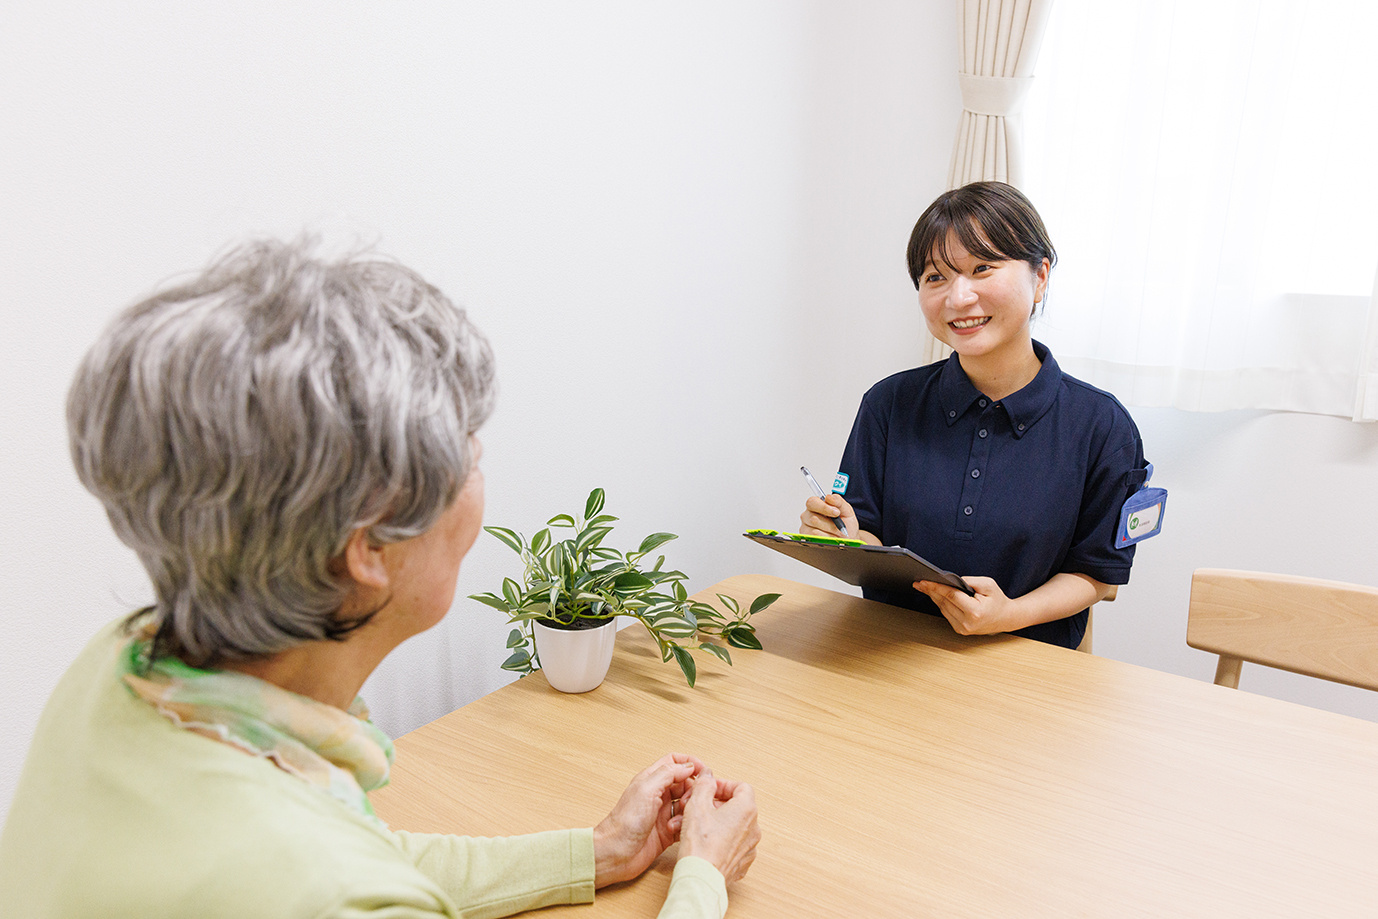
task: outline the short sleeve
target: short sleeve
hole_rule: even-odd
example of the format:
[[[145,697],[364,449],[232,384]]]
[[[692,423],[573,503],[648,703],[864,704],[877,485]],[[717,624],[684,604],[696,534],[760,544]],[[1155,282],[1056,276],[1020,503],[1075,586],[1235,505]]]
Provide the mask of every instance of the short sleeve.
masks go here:
[[[1095,457],[1090,467],[1073,541],[1062,568],[1064,572],[1084,574],[1106,584],[1119,585],[1128,583],[1136,547],[1115,548],[1114,542],[1120,514],[1125,502],[1145,481],[1145,463],[1141,438],[1132,420],[1116,401],[1116,410],[1110,432],[1099,455]]]

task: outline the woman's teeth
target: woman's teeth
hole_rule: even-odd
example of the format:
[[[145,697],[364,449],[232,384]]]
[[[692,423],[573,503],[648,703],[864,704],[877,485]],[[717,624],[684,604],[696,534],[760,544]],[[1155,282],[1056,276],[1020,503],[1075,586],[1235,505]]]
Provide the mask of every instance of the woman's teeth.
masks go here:
[[[978,327],[985,324],[989,321],[990,317],[983,317],[953,321],[950,325],[956,329],[969,329]]]

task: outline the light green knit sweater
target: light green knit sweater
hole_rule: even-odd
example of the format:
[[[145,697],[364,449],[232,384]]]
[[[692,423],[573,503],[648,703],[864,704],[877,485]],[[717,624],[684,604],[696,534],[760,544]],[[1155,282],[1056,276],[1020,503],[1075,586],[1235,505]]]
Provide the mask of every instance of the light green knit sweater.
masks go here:
[[[594,895],[594,855],[591,829],[557,831],[517,837],[485,839],[388,831],[265,760],[178,728],[124,688],[116,666],[122,639],[114,624],[95,638],[59,683],[40,720],[0,841],[0,903],[5,914],[28,919],[245,919],[419,919],[423,917],[497,917],[549,905],[592,902]],[[702,859],[684,858],[678,863],[661,919],[721,919],[727,907],[722,875]]]

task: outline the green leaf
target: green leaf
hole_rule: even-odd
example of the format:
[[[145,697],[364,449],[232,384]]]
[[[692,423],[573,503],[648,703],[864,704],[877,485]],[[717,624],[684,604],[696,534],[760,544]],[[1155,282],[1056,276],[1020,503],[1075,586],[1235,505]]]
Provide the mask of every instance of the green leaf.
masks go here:
[[[763,646],[756,636],[753,628],[749,625],[742,623],[735,623],[723,628],[723,637],[731,646],[745,649],[762,650]]]
[[[654,633],[673,639],[691,639],[697,634],[697,627],[680,618],[663,618],[648,624]]]
[[[575,544],[576,551],[591,549],[597,547],[606,536],[612,531],[612,527],[595,527],[586,530],[580,534]]]
[[[620,518],[609,515],[601,514],[587,521],[589,526],[602,526],[617,522]]]
[[[702,649],[712,653],[730,666],[732,663],[730,654],[726,648],[713,644],[705,643],[700,646]]]
[[[707,604],[695,603],[688,607],[693,613],[701,625],[705,622],[717,623],[724,622],[726,617],[719,610]]]
[[[751,604],[749,610],[749,615],[753,615],[765,609],[782,597],[780,593],[771,593],[758,596]]]
[[[531,657],[525,650],[515,652],[501,665],[501,669],[517,672],[529,672],[531,668]]]
[[[575,527],[576,523],[573,517],[567,514],[560,514],[551,518],[547,522],[547,526]]]
[[[676,534],[660,532],[649,535],[644,538],[637,551],[637,554],[644,555],[661,545],[667,542],[678,538]]]
[[[601,488],[595,488],[590,494],[587,501],[584,516],[586,520],[593,518],[600,512],[604,505],[604,490]]]
[[[498,538],[516,552],[520,554],[523,550],[524,544],[524,540],[519,534],[512,530],[506,528],[494,526],[487,526],[483,529]]]
[[[618,576],[614,581],[615,589],[620,592],[638,592],[654,586],[654,582],[638,572],[628,571]]]
[[[696,677],[696,665],[691,655],[688,651],[681,647],[674,645],[671,649],[676,660],[684,674],[690,688],[694,688]]]
[[[686,602],[688,595],[687,590],[682,582],[676,581],[673,587],[673,595],[677,602]]]
[[[523,629],[513,629],[509,634],[506,646],[509,649],[521,647],[525,645],[527,640]]]
[[[512,606],[507,601],[491,593],[469,595],[469,599],[477,601],[505,613],[510,612]]]
[[[730,612],[734,615],[740,615],[740,606],[737,600],[729,596],[718,593],[717,597]]]
[[[516,581],[510,578],[504,578],[502,590],[503,590],[503,595],[511,606],[516,607],[521,605],[521,587]]]
[[[540,555],[545,548],[549,545],[551,538],[550,529],[541,529],[531,541],[531,550],[533,554]]]

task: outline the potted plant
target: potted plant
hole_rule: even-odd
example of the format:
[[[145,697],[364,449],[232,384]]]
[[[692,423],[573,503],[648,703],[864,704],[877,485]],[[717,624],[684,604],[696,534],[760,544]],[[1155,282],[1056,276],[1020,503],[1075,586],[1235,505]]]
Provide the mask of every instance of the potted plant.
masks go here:
[[[601,682],[610,661],[616,616],[629,616],[640,621],[657,641],[663,661],[676,660],[691,688],[696,682],[696,666],[691,651],[707,651],[731,665],[728,647],[761,649],[749,617],[773,604],[780,594],[760,594],[745,610],[733,597],[717,595],[726,611],[689,598],[683,572],[666,568],[663,554],[648,568],[643,566],[648,554],[677,536],[670,533],[653,533],[642,540],[636,551],[624,553],[603,544],[617,518],[602,513],[605,492],[599,487],[590,492],[582,518],[559,513],[528,541],[522,534],[496,525],[483,528],[522,556],[525,567],[523,583],[505,577],[501,593],[472,594],[471,598],[507,614],[510,622],[518,625],[508,636],[509,657],[502,665],[503,669],[525,674],[542,667],[553,685],[564,680],[556,671],[561,636],[602,628],[601,671],[574,683],[590,690]],[[570,529],[568,538],[556,540],[551,529]]]

